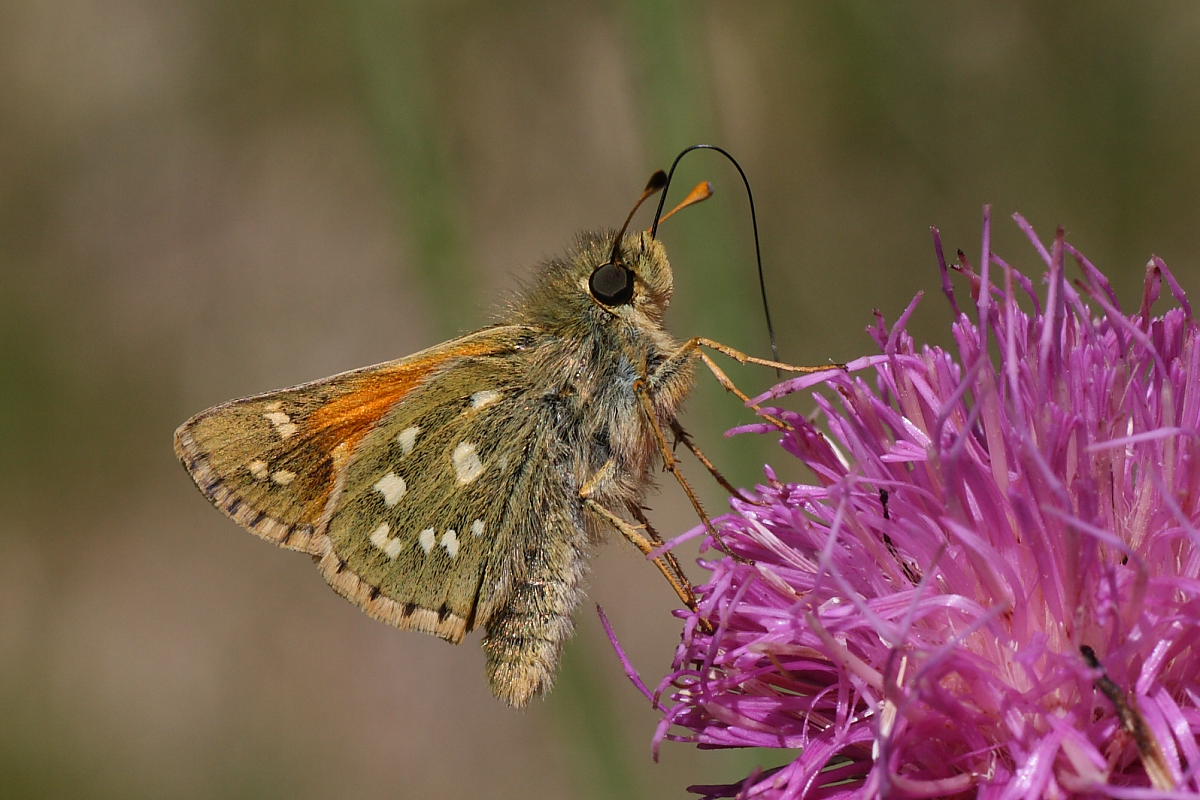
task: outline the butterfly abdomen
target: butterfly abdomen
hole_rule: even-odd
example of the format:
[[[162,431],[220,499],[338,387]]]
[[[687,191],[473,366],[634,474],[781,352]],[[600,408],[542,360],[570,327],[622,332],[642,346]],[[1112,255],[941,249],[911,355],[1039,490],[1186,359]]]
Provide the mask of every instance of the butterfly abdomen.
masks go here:
[[[551,512],[540,521],[543,528],[524,554],[524,578],[514,586],[507,602],[488,620],[483,645],[487,661],[487,672],[493,694],[513,706],[523,707],[536,695],[544,694],[551,688],[564,643],[573,633],[572,613],[583,597],[583,580],[590,551],[590,538],[579,515]]]

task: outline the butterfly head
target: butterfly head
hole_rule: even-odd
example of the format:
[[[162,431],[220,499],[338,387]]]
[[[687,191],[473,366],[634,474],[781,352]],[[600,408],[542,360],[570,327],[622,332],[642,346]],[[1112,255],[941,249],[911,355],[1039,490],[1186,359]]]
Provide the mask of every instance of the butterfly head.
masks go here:
[[[654,173],[620,229],[608,236],[610,244],[607,258],[601,261],[591,253],[584,254],[583,269],[592,268],[587,283],[588,296],[603,310],[615,317],[626,317],[627,321],[636,323],[638,314],[648,317],[657,324],[661,324],[663,314],[669,302],[672,286],[672,275],[663,249],[650,231],[637,236],[635,241],[627,242],[625,235],[638,208],[650,197],[664,189],[669,182],[666,174],[660,170]],[[602,242],[606,236],[600,235]]]
[[[588,327],[660,326],[671,298],[673,286],[672,272],[663,245],[647,233],[626,234],[619,246],[614,247],[615,231],[584,232],[568,253],[545,264],[537,278],[527,289],[518,305],[526,322],[562,331],[584,325]]]
[[[609,249],[607,257],[598,263],[594,254],[583,259],[582,270],[591,269],[587,281],[587,293],[592,302],[611,314],[619,316],[638,312],[659,320],[669,304],[673,288],[672,272],[663,245],[647,233],[642,232]],[[612,240],[612,235],[599,234],[599,241]]]
[[[525,308],[536,320],[559,329],[577,329],[583,324],[586,332],[593,332],[599,327],[615,328],[619,333],[624,325],[639,329],[660,327],[672,294],[673,278],[664,248],[651,230],[626,235],[634,215],[644,201],[665,188],[668,181],[666,174],[660,171],[653,174],[619,230],[584,233],[567,257],[549,262],[532,292],[527,293]],[[676,210],[699,201],[696,189]]]

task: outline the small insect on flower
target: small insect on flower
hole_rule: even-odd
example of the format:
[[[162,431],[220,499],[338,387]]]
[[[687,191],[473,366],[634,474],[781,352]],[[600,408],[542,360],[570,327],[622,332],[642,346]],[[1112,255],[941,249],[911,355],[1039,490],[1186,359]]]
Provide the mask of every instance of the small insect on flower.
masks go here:
[[[750,500],[733,499],[734,513],[717,520],[728,555],[713,560],[670,674],[657,693],[664,716],[656,740],[689,741],[704,747],[765,747],[789,750],[788,762],[725,786],[691,787],[706,797],[1193,797],[1200,793],[1200,330],[1186,296],[1160,258],[1149,262],[1141,306],[1132,314],[1122,311],[1105,276],[1059,233],[1047,250],[1024,219],[1016,217],[1046,267],[1045,292],[991,251],[987,212],[979,271],[962,259],[954,267],[970,283],[975,315],[963,314],[934,230],[944,289],[954,312],[954,350],[917,345],[905,329],[916,300],[891,327],[880,320],[870,329],[884,352],[851,367],[872,370],[875,380],[844,372],[790,379],[756,401],[760,403],[819,386],[832,392],[813,393],[830,435],[793,412],[771,411],[791,424],[780,443],[818,476],[815,485],[781,484],[771,471]],[[1176,301],[1164,314],[1152,315],[1165,280]],[[1082,280],[1068,282],[1063,265],[1068,256],[1082,269]],[[773,424],[742,428],[781,435]]]
[[[662,544],[640,512],[657,457],[676,465],[663,429],[673,430],[688,445],[675,417],[693,382],[693,363],[700,358],[729,389],[736,391],[702,347],[741,361],[806,372],[830,367],[793,367],[751,357],[709,339],[674,340],[661,325],[674,288],[671,267],[656,233],[659,222],[712,193],[703,185],[665,216],[661,204],[648,231],[624,235],[640,203],[669,185],[669,175],[657,171],[619,230],[583,233],[568,254],[541,265],[533,284],[490,326],[402,359],[215,406],[185,422],[175,433],[175,451],[201,491],[223,513],[264,540],[311,555],[329,586],[376,619],[459,643],[472,628],[484,627],[488,677],[494,694],[517,707],[549,689],[579,601],[588,556],[606,528],[614,527],[646,554]],[[669,552],[652,559],[686,606],[695,607],[693,588]]]

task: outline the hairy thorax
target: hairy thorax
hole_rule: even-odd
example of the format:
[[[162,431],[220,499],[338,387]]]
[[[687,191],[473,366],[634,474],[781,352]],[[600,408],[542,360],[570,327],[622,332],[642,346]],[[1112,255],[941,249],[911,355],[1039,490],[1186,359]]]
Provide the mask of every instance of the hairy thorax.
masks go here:
[[[693,382],[692,361],[669,359],[680,345],[661,328],[600,343],[602,347],[615,347],[617,352],[597,352],[595,341],[575,342],[559,338],[545,342],[539,359],[559,377],[541,399],[546,417],[561,445],[559,452],[562,475],[568,477],[576,491],[588,490],[592,497],[617,509],[640,501],[659,453],[656,435],[637,394],[642,386],[651,401],[659,428],[669,437],[671,426]]]

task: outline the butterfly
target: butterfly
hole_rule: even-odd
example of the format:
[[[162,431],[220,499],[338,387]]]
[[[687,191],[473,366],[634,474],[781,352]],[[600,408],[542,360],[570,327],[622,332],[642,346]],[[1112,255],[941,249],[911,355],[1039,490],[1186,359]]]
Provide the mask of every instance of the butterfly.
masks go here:
[[[780,366],[705,339],[676,340],[662,326],[674,285],[666,251],[653,228],[625,235],[639,204],[670,182],[662,171],[655,173],[620,230],[582,233],[566,253],[539,266],[534,281],[487,327],[400,359],[217,405],[192,417],[175,431],[175,451],[203,495],[237,524],[278,546],[309,554],[330,587],[377,620],[458,643],[475,628],[483,628],[487,675],[494,695],[517,708],[551,688],[564,643],[570,637],[590,554],[612,527],[648,554],[661,543],[640,508],[658,458],[675,467],[664,430],[672,430],[706,462],[680,429],[676,417],[691,387],[697,358],[724,377],[702,348],[710,347],[744,361]],[[675,558],[668,552],[653,559],[685,604],[695,606],[692,588]],[[676,211],[712,193],[701,186]]]

